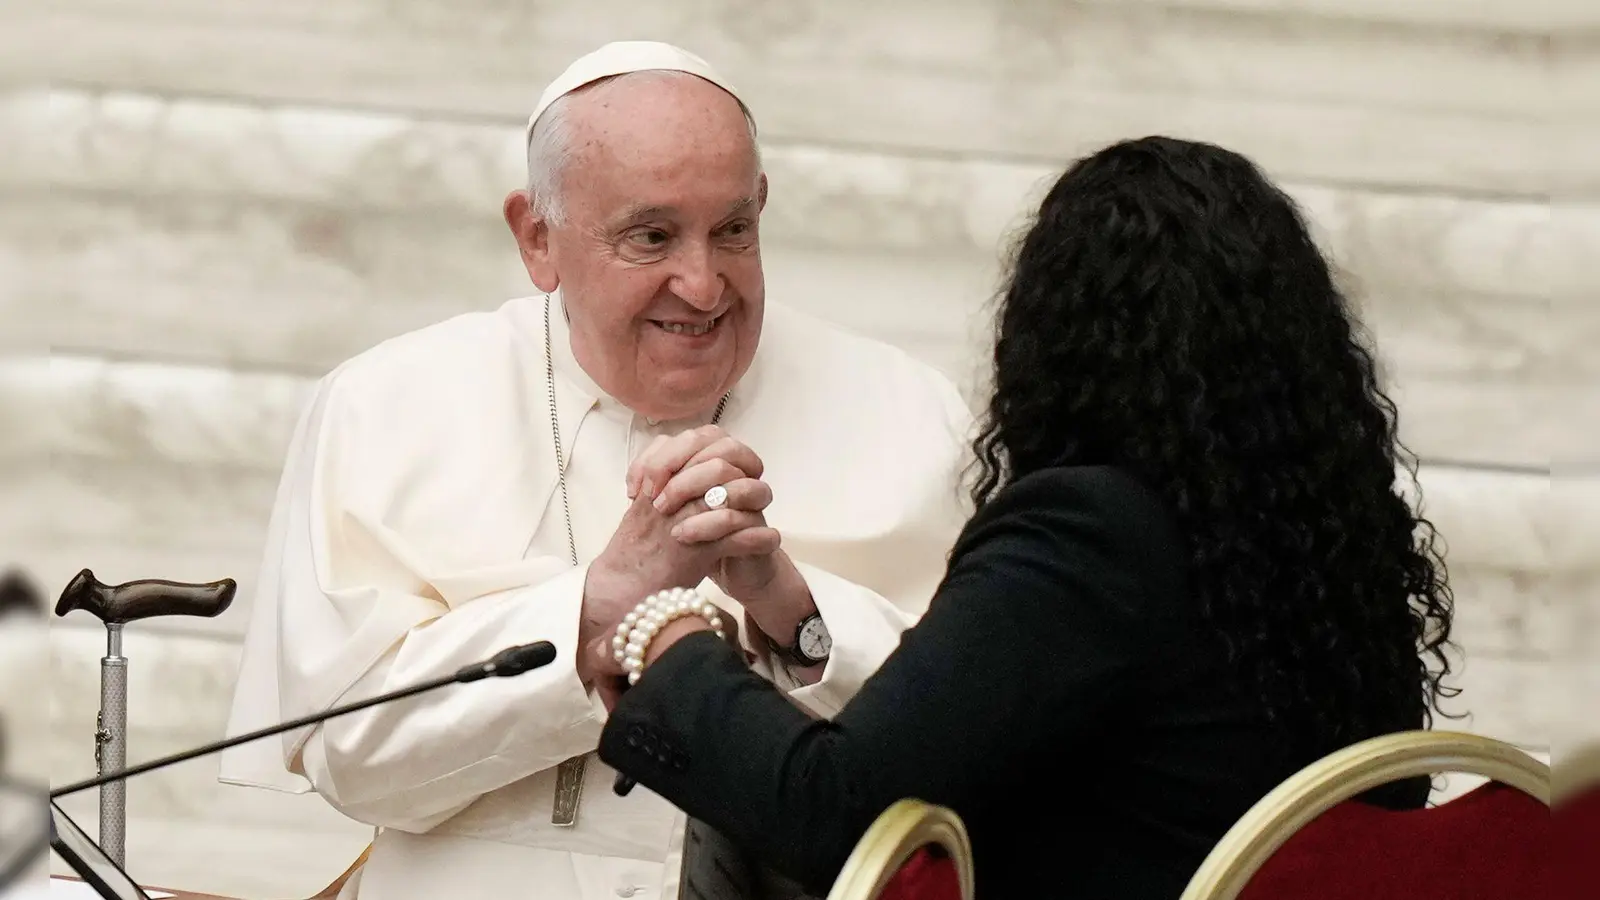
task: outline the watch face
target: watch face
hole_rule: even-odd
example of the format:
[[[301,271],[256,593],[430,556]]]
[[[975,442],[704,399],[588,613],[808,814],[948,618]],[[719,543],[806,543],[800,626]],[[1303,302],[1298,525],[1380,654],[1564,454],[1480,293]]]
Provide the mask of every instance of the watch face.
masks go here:
[[[820,617],[811,617],[800,627],[796,649],[808,659],[819,661],[828,658],[831,651],[831,636]]]

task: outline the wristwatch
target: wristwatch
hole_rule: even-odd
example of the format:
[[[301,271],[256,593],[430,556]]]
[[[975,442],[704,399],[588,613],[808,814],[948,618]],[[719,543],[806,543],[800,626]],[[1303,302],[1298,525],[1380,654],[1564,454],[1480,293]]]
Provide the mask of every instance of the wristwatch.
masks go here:
[[[819,613],[811,613],[797,624],[793,646],[783,647],[769,637],[767,641],[770,650],[776,655],[791,663],[803,667],[811,667],[827,662],[831,652],[831,635]]]

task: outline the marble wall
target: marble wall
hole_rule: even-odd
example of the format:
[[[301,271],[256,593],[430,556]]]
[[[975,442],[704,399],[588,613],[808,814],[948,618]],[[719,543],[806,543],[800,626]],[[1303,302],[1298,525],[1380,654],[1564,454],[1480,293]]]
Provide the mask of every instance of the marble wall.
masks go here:
[[[218,620],[154,621],[131,629],[133,761],[220,736],[277,472],[296,410],[317,374],[378,340],[465,310],[489,308],[529,288],[498,216],[500,197],[521,181],[519,125],[543,84],[575,56],[609,39],[654,36],[704,54],[745,90],[759,120],[772,188],[764,226],[770,294],[908,348],[975,389],[982,360],[983,303],[998,286],[997,257],[1044,185],[1071,158],[1114,138],[1157,132],[1214,140],[1254,156],[1303,203],[1360,301],[1399,404],[1427,509],[1447,540],[1459,611],[1461,727],[1547,752],[1562,721],[1548,695],[1550,647],[1600,580],[1587,548],[1600,531],[1595,503],[1597,363],[1583,352],[1600,336],[1600,115],[1600,9],[1587,0],[1089,0],[820,0],[805,4],[363,0],[55,0],[43,8],[0,5],[0,344],[0,416],[10,423],[0,441],[0,525],[6,553],[55,592],[83,565],[105,578],[240,579],[241,600]],[[130,791],[130,862],[151,880],[254,896],[306,893],[342,869],[367,836],[317,803],[215,785],[215,763],[194,763],[137,781]],[[50,766],[57,781],[90,774],[101,631],[75,615],[52,627]],[[289,852],[310,854],[298,872],[280,864]],[[1568,474],[1552,491],[1550,465]]]

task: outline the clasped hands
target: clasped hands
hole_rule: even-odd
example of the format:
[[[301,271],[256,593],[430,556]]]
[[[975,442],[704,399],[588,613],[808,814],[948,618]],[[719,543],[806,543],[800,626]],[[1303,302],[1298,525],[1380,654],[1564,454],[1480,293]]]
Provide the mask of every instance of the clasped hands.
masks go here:
[[[624,670],[613,658],[612,636],[625,615],[650,594],[674,587],[696,587],[707,577],[744,606],[783,601],[772,590],[803,582],[781,546],[781,535],[766,523],[764,511],[773,500],[772,490],[761,478],[765,467],[757,453],[713,424],[671,436],[658,437],[629,467],[625,486],[632,502],[604,551],[591,563],[586,581],[579,635],[578,674],[586,685],[596,685],[609,708],[620,690]],[[655,636],[647,659],[652,659],[683,635],[707,626],[697,618],[674,623]],[[719,484],[726,490],[726,502],[715,510],[706,505],[704,495]],[[722,615],[725,634],[737,644],[737,626],[731,615]]]

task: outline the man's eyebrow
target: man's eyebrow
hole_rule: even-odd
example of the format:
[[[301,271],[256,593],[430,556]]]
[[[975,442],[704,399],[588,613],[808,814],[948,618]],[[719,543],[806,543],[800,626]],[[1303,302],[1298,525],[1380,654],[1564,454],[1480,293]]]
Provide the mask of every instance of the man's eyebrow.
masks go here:
[[[678,212],[675,207],[659,205],[638,204],[627,208],[615,219],[615,228],[625,228],[648,221],[673,218]],[[725,217],[732,216],[757,204],[757,199],[753,194],[739,199],[729,206]]]
[[[642,205],[629,206],[616,220],[618,227],[625,227],[645,221],[656,219],[670,218],[676,211],[671,207],[656,205]]]

